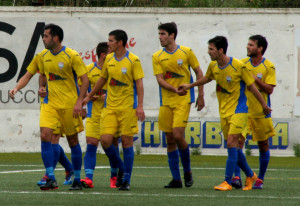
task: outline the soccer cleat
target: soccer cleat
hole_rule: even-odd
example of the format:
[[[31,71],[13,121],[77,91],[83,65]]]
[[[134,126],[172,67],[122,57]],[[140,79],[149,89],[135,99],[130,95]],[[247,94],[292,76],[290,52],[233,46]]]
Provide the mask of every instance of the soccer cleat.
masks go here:
[[[73,171],[69,172],[66,171],[65,174],[65,179],[63,184],[66,185],[71,185],[73,182],[72,177],[74,176],[74,172]]]
[[[130,190],[130,185],[126,182],[128,181],[124,181],[120,187],[119,190],[128,191]]]
[[[74,181],[72,185],[69,189],[70,190],[82,190],[82,186],[81,182],[76,182]]]
[[[46,184],[47,180],[48,179],[49,179],[47,175],[44,175],[42,179],[39,181],[37,183],[38,186],[42,186]]]
[[[243,190],[247,191],[245,190],[251,190],[252,188],[253,183],[256,181],[257,177],[256,173],[254,172],[253,171],[253,176],[252,177],[248,177],[246,178],[245,187],[243,187]]]
[[[52,189],[50,190],[57,189],[58,189],[58,186],[56,181],[48,178],[45,185],[40,186],[40,189],[43,190],[48,190]]]
[[[187,187],[191,187],[192,186],[194,181],[193,180],[192,173],[190,170],[189,172],[185,172],[184,174],[185,186]]]
[[[115,177],[110,178],[110,187],[113,188],[117,188],[116,185],[117,179],[116,175]]]
[[[231,191],[232,190],[232,186],[230,184],[229,185],[227,181],[223,181],[220,185],[214,187],[215,190],[224,191]]]
[[[122,184],[123,180],[124,176],[123,178],[124,172],[120,172],[119,170],[117,178],[115,185],[116,187],[120,187]]]
[[[164,186],[164,188],[182,188],[182,182],[183,181],[179,180],[172,179],[172,180],[169,184]]]
[[[233,187],[237,189],[243,188],[242,187],[242,181],[240,177],[238,176],[232,178],[231,183],[232,187]]]
[[[81,179],[81,183],[83,187],[88,188],[93,188],[94,187],[93,182],[92,180],[87,177],[85,179]]]
[[[258,177],[253,187],[251,188],[254,189],[262,189],[263,187],[263,180],[262,180],[259,178]]]

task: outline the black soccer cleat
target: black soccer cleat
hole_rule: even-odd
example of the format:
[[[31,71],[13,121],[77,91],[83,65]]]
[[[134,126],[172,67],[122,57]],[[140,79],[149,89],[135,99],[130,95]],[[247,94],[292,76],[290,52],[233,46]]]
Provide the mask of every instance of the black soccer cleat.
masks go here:
[[[58,186],[56,181],[51,179],[47,179],[46,184],[41,186],[40,187],[41,190],[48,190],[52,189],[50,190],[57,189],[58,189]]]
[[[115,185],[117,186],[115,187],[119,187],[117,188],[121,187],[123,180],[124,176],[124,172],[120,172],[119,170],[117,177],[117,180]]]
[[[124,181],[120,187],[119,190],[128,191],[130,190],[130,185],[126,182],[128,181]]]
[[[81,182],[76,182],[74,181],[72,185],[69,189],[70,190],[82,190],[82,186]]]
[[[182,188],[182,184],[181,180],[177,181],[179,180],[172,179],[172,180],[169,184],[164,186],[164,188]]]
[[[185,186],[187,187],[191,187],[192,186],[194,181],[193,182],[192,172],[190,171],[184,173]]]

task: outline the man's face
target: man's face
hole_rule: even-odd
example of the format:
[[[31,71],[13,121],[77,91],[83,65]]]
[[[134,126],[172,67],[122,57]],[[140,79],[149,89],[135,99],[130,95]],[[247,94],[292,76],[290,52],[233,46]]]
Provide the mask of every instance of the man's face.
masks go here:
[[[171,43],[172,39],[174,39],[174,34],[169,35],[169,33],[165,30],[159,30],[159,37],[160,43],[162,47],[166,47],[167,46]]]
[[[43,40],[43,41],[45,48],[50,50],[54,49],[55,44],[53,38],[55,37],[52,37],[50,33],[50,29],[46,29],[45,31],[44,29]]]
[[[117,41],[115,38],[115,36],[111,35],[108,37],[108,47],[109,53],[114,52],[119,48],[122,42],[121,41]]]
[[[260,49],[259,47],[258,49],[257,42],[258,41],[249,40],[246,49],[247,47],[247,56],[251,57],[255,57],[257,56]]]
[[[212,43],[211,42],[208,46],[208,54],[209,54],[212,61],[218,60],[218,59],[220,55],[221,51],[217,49],[215,45]]]

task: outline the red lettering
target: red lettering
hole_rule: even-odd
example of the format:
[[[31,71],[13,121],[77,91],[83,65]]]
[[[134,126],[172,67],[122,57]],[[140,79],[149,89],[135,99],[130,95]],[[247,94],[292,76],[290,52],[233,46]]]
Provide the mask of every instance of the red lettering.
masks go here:
[[[85,54],[86,54],[85,57],[85,59],[90,59],[90,55],[88,50]]]
[[[92,51],[92,60],[93,62],[97,62],[96,56],[97,58],[96,49],[95,47]]]
[[[132,38],[131,38],[129,42],[129,44],[132,48],[133,47],[135,46],[136,42],[133,41],[136,39]]]

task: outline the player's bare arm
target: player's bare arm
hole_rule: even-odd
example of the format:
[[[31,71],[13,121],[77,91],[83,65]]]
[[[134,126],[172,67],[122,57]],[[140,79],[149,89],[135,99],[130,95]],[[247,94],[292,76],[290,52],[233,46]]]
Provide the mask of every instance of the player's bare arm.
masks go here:
[[[268,107],[261,94],[256,87],[254,83],[250,85],[249,84],[248,88],[254,95],[260,103],[262,106],[264,114],[267,115],[271,113],[272,109],[269,107]]]
[[[135,80],[136,84],[138,100],[138,105],[136,110],[136,114],[138,117],[139,121],[143,122],[145,119],[145,115],[143,107],[144,92],[143,83],[143,79],[141,78],[142,79]]]
[[[73,116],[76,117],[80,117],[78,116],[82,115],[82,102],[84,97],[85,97],[89,84],[89,82],[87,74],[85,74],[79,77],[82,83],[80,89],[79,95],[74,107],[73,112]]]
[[[179,95],[186,95],[187,93],[187,91],[183,91],[179,92],[177,88],[171,85],[166,81],[165,80],[163,74],[157,74],[156,77],[158,84],[165,89],[169,90],[170,91],[178,94]]]
[[[46,97],[47,93],[46,88],[45,88],[47,84],[47,80],[46,75],[41,73],[39,77],[39,90],[38,92],[39,96],[43,98]]]
[[[203,76],[202,78],[191,84],[183,84],[178,87],[178,90],[182,92],[183,91],[187,90],[193,87],[203,85],[210,82],[211,81],[213,80],[208,78],[209,77]]]
[[[10,98],[14,99],[14,95],[20,90],[25,87],[33,76],[30,72],[27,71],[18,82],[15,88],[11,90],[10,90],[9,94]]]
[[[255,83],[257,84],[260,89],[261,90],[269,95],[273,93],[273,92],[275,85],[272,85],[265,83],[258,78],[257,76],[253,75],[254,79],[255,79]]]
[[[102,77],[100,77],[100,78],[97,82],[93,88],[90,93],[87,94],[87,95],[82,102],[82,105],[86,105],[92,98],[97,92],[97,91],[101,90],[107,81],[108,80]]]
[[[195,106],[197,109],[197,111],[201,111],[204,107],[205,106],[204,95],[204,87],[205,86],[201,85],[199,86],[198,87],[198,95],[197,100]],[[203,77],[203,73],[199,65],[198,67],[194,69],[194,71],[196,75],[197,80],[201,79]]]

